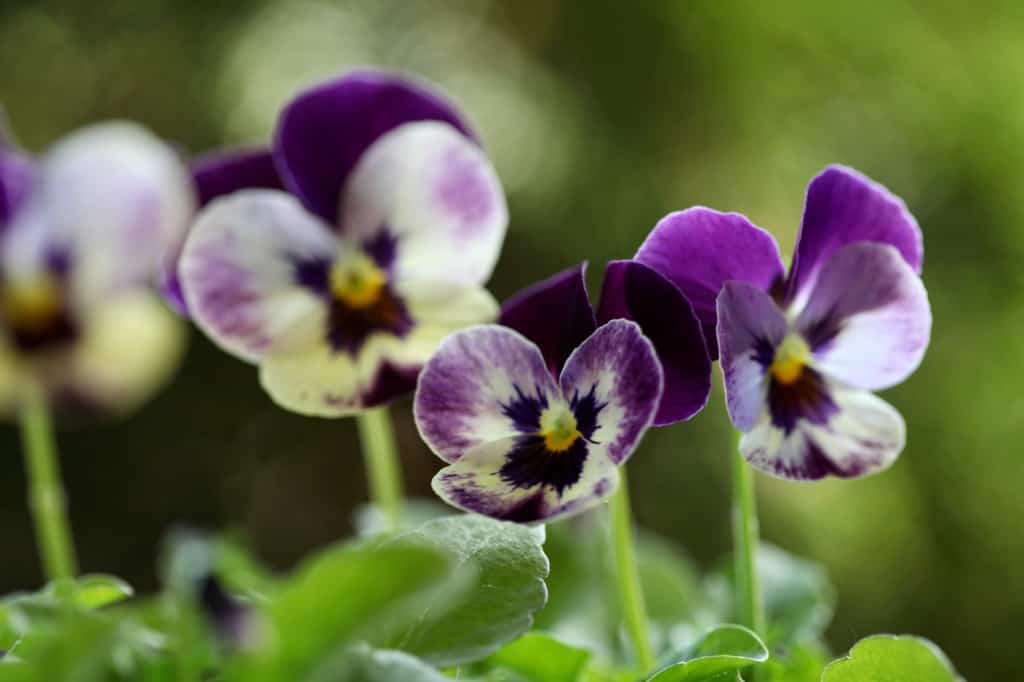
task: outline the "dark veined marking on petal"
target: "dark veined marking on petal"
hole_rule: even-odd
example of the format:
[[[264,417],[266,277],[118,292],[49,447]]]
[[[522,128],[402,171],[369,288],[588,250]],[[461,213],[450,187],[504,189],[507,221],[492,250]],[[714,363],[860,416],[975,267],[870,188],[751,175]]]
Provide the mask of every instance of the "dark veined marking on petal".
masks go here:
[[[540,421],[542,413],[549,405],[547,397],[540,387],[535,387],[536,397],[527,395],[517,383],[513,385],[516,395],[507,403],[501,403],[500,408],[503,415],[512,420],[515,429],[524,434],[536,434],[540,429]]]
[[[817,424],[825,424],[832,416],[838,412],[838,408],[829,394],[823,378],[817,371],[809,367],[804,367],[796,379],[788,383],[784,383],[772,378],[769,383],[768,396],[768,404],[773,424],[784,431],[787,436],[792,433],[801,419]]]
[[[561,496],[565,489],[573,486],[580,480],[587,455],[587,442],[579,437],[565,451],[553,452],[546,447],[544,435],[519,435],[514,446],[506,456],[506,461],[498,472],[502,480],[517,488],[525,489],[537,486],[547,486],[552,488]]]
[[[586,394],[580,395],[576,389],[570,402],[570,408],[576,417],[577,428],[584,439],[593,443],[594,433],[599,429],[598,416],[608,403],[600,403],[596,397],[596,384],[594,384]]]

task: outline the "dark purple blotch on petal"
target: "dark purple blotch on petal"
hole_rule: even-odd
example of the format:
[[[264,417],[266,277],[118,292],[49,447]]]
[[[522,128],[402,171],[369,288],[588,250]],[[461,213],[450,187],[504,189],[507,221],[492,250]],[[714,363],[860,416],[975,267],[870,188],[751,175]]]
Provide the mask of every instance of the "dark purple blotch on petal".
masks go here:
[[[244,189],[285,189],[274,165],[273,157],[269,149],[237,149],[210,153],[195,160],[192,164],[192,174],[197,193],[199,205],[203,206],[214,199]]]
[[[585,276],[586,263],[582,263],[522,290],[506,301],[502,307],[499,323],[516,330],[538,346],[552,375],[557,377],[570,354],[595,331],[597,325],[586,287]]]
[[[363,250],[367,253],[382,270],[390,271],[394,263],[397,252],[398,239],[385,224],[374,236],[364,241],[362,245]]]
[[[198,591],[199,602],[204,614],[223,643],[234,648],[243,648],[252,640],[252,631],[255,614],[251,608],[226,591],[217,577],[210,573],[200,580]]]
[[[274,143],[274,153],[278,169],[287,188],[304,202],[307,208],[335,226],[338,222],[341,192],[350,173],[362,155],[379,137],[403,124],[416,121],[435,120],[448,123],[471,139],[476,140],[469,126],[453,105],[443,95],[414,80],[394,73],[372,70],[361,70],[314,87],[298,95],[286,107],[279,118]]]
[[[547,397],[539,387],[536,390],[536,396],[527,395],[519,385],[513,385],[516,396],[506,403],[500,405],[501,413],[511,420],[515,429],[524,434],[536,434],[540,429],[540,421],[542,413],[549,405]]]
[[[823,376],[809,367],[804,367],[796,380],[790,383],[782,383],[773,378],[769,379],[768,404],[773,424],[784,431],[787,435],[791,434],[800,420],[804,420],[817,424],[825,424],[839,410],[829,394]]]
[[[574,414],[577,429],[585,440],[592,441],[595,431],[599,428],[598,417],[601,411],[608,405],[599,401],[596,397],[596,385],[593,385],[588,392],[581,395],[578,390],[574,392],[570,402],[570,409]]]
[[[597,318],[599,324],[618,318],[629,319],[638,323],[645,336],[653,343],[664,372],[664,388],[654,424],[660,426],[691,418],[706,405],[710,393],[711,379],[711,361],[701,325],[691,304],[676,286],[650,267],[634,261],[613,261],[607,266]]]
[[[515,446],[506,457],[506,463],[501,467],[499,474],[504,481],[517,488],[531,488],[538,485],[551,487],[560,495],[568,488],[579,482],[587,455],[587,442],[579,437],[566,451],[554,452],[546,448],[544,435],[525,435],[518,438]]]
[[[384,405],[415,390],[417,378],[419,374],[419,367],[412,368],[397,366],[385,360],[380,366],[374,379],[368,389],[363,396],[363,404],[369,407]]]

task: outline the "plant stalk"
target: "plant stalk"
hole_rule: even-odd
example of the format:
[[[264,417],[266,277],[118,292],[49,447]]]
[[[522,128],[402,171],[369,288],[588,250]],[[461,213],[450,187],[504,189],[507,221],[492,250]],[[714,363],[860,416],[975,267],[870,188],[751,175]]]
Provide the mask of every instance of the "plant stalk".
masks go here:
[[[754,472],[736,448],[733,453],[733,507],[732,511],[733,529],[736,612],[741,624],[763,637],[765,628],[765,616],[756,565],[759,539],[759,528],[755,495]]]
[[[389,531],[396,532],[401,528],[403,489],[399,463],[392,424],[387,406],[365,410],[357,416],[357,421],[372,503],[383,513],[388,525]]]

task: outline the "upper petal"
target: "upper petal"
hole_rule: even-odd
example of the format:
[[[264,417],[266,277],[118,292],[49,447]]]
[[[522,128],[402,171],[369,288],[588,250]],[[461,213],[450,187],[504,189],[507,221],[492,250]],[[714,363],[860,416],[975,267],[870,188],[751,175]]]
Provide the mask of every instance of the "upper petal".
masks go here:
[[[815,356],[815,367],[828,375],[858,388],[880,390],[903,381],[921,362],[929,341],[932,318],[926,291],[921,280],[895,248],[884,244],[863,242],[845,246],[836,252],[821,270],[807,303],[796,321],[796,327],[807,340]]]
[[[718,359],[716,331],[716,299],[725,281],[734,280],[749,282],[766,291],[782,281],[784,270],[774,236],[753,224],[744,216],[734,213],[724,213],[701,207],[695,207],[668,215],[658,223],[637,252],[636,260],[654,269],[677,286],[690,302],[703,326],[707,347],[712,359]]]
[[[12,149],[0,146],[0,231],[8,224],[26,197],[31,186],[35,173],[35,163],[26,156]]]
[[[559,380],[563,394],[574,405],[583,400],[593,401],[596,411],[596,426],[590,438],[598,443],[616,465],[623,463],[632,453],[646,429],[652,424],[660,401],[664,383],[663,372],[654,347],[635,322],[616,318],[599,327],[567,360]]]
[[[363,153],[382,135],[403,124],[415,121],[434,120],[449,124],[468,137],[473,137],[468,124],[450,101],[437,91],[418,81],[397,74],[374,70],[360,70],[316,86],[299,94],[285,108],[279,117],[274,143],[274,154],[283,180],[288,189],[301,198],[306,206],[333,225],[337,223],[341,192],[349,174]]]
[[[284,189],[283,184],[275,167],[272,152],[268,149],[242,149],[220,150],[203,155],[192,162],[191,170],[196,187],[200,206],[204,206],[215,198],[243,189],[263,188],[268,189]]]
[[[421,436],[434,453],[446,461],[455,462],[471,449],[481,444],[526,432],[532,419],[539,419],[540,411],[557,399],[561,401],[561,393],[536,346],[514,330],[496,325],[482,325],[452,334],[443,341],[420,375],[414,401],[414,416]]]
[[[243,190],[213,202],[200,213],[185,245],[179,269],[185,297],[198,326],[227,351],[250,361],[256,360],[273,348],[307,344],[323,331],[326,306],[310,289],[299,285],[297,267],[303,263],[334,258],[337,247],[336,239],[327,226],[304,209],[293,196],[273,190]]]
[[[741,431],[748,431],[755,426],[766,406],[766,375],[776,347],[782,342],[788,332],[788,325],[779,308],[768,294],[752,284],[734,281],[726,283],[717,301],[718,319],[718,334],[728,411],[732,422]]]
[[[582,263],[540,282],[536,283],[517,293],[503,304],[499,323],[516,330],[535,343],[540,349],[547,365],[553,376],[558,375],[572,351],[591,335],[597,326],[587,290],[585,278],[586,263]]]
[[[850,243],[868,241],[888,244],[896,248],[914,272],[920,273],[923,259],[923,243],[920,228],[903,201],[881,185],[852,169],[841,166],[830,166],[812,180],[808,187],[803,218],[787,287],[786,299],[799,307],[809,294],[811,286],[821,270],[837,250]]]
[[[664,389],[654,424],[660,426],[690,418],[705,406],[710,392],[711,364],[701,326],[692,306],[678,288],[651,268],[634,261],[615,261],[607,265],[598,314],[600,323],[617,318],[634,320],[639,324],[645,336],[654,344],[664,373]]]
[[[446,281],[479,285],[488,279],[496,263],[508,224],[508,212],[501,184],[494,169],[480,148],[447,124],[431,121],[405,124],[378,138],[361,157],[350,175],[343,194],[341,224],[346,238],[369,245],[387,242],[393,250],[392,276],[397,280]]]

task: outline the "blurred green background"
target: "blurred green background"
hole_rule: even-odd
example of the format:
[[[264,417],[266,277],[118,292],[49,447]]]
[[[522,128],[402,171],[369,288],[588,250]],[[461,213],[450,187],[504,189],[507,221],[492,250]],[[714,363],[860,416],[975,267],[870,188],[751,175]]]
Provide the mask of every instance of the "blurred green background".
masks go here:
[[[408,69],[441,83],[469,110],[494,157],[508,192],[513,222],[492,288],[499,297],[585,258],[596,290],[605,260],[630,256],[653,224],[667,212],[695,204],[742,212],[777,235],[785,253],[792,247],[807,180],[830,161],[852,164],[904,197],[922,225],[926,241],[925,275],[935,318],[932,345],[922,367],[905,385],[885,395],[907,418],[910,445],[892,471],[863,481],[792,484],[760,478],[764,536],[780,546],[824,562],[840,591],[840,606],[829,638],[838,652],[868,632],[917,632],[937,641],[971,680],[1005,679],[1015,671],[1024,606],[1024,463],[1019,438],[1024,429],[1024,364],[1015,357],[1024,347],[1024,6],[1018,2],[644,2],[317,1],[41,0],[0,5],[0,98],[23,145],[38,151],[74,127],[111,116],[137,119],[190,152],[267,139],[279,106],[299,87],[369,62]],[[73,522],[84,570],[117,573],[145,589],[155,585],[155,554],[163,533],[176,524],[244,529],[263,558],[283,568],[310,549],[351,532],[351,512],[364,498],[365,485],[352,422],[304,419],[275,408],[257,385],[255,371],[194,334],[189,356],[174,384],[136,416],[124,422],[60,433]],[[675,539],[706,567],[728,550],[728,451],[733,443],[719,393],[694,421],[650,434],[630,466],[639,522]],[[0,592],[40,583],[24,496],[16,432],[5,426],[0,435],[6,474],[0,475]],[[405,401],[394,408],[409,490],[425,496],[439,463],[417,439]]]

